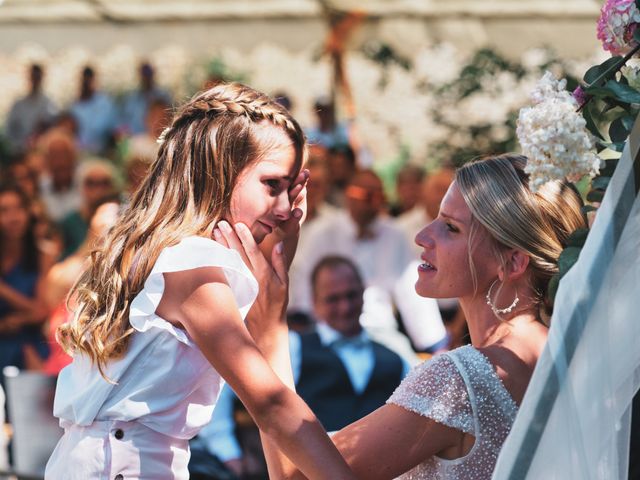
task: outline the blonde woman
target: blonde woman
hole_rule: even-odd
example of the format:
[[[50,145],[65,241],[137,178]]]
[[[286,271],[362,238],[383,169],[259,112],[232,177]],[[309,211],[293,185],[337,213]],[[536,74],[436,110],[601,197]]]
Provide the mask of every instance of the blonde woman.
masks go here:
[[[468,164],[459,169],[441,204],[438,216],[416,236],[422,251],[416,290],[421,296],[437,298],[458,298],[468,323],[472,344],[440,355],[418,366],[410,373],[383,407],[335,434],[332,439],[358,478],[370,480],[395,478],[418,479],[490,479],[501,447],[510,429],[547,336],[547,324],[552,308],[547,299],[549,280],[557,270],[557,260],[571,231],[585,226],[580,197],[567,183],[549,182],[536,193],[530,192],[525,172],[526,158],[518,155],[503,155]],[[279,476],[296,476],[293,467],[284,465]],[[251,242],[245,235],[244,244]]]
[[[261,351],[261,347],[283,378],[289,365],[268,350],[282,332],[269,326],[282,323],[286,306],[286,250],[291,248],[303,210],[306,172],[300,172],[306,143],[301,129],[287,111],[262,94],[242,85],[218,85],[196,96],[178,112],[165,134],[156,160],[116,226],[108,234],[102,247],[92,254],[90,264],[69,296],[76,306],[75,320],[59,329],[59,341],[74,356],[73,363],[60,372],[53,411],[66,431],[47,464],[46,479],[187,479],[188,441],[209,421],[224,379],[235,390],[265,435],[266,453],[274,469],[281,460],[275,452],[276,447],[294,461],[305,475],[314,478],[352,478],[348,468],[307,406],[280,380]],[[270,252],[272,267],[262,254],[242,257],[222,244],[223,235],[240,223],[255,244],[277,230],[290,234]]]

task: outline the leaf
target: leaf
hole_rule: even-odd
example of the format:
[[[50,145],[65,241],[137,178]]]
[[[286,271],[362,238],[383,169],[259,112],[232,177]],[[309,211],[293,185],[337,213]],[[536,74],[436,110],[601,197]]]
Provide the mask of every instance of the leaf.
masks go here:
[[[566,241],[567,246],[570,246],[582,248],[586,241],[589,232],[589,228],[579,228],[569,235]]]
[[[551,278],[548,285],[547,296],[549,300],[553,303],[554,302],[558,287],[559,286],[560,276],[559,274],[554,274]]]
[[[633,38],[636,42],[640,43],[640,33],[637,28],[636,29],[633,34]],[[640,0],[636,0],[635,2],[636,4],[636,8],[640,9]]]
[[[614,80],[610,80],[606,82],[605,87],[613,92],[617,98],[625,102],[630,103],[640,103],[640,92],[631,87],[627,85],[622,84]]]
[[[625,128],[630,132],[632,129],[635,122],[636,115],[629,114],[621,117],[621,120]],[[640,29],[635,30],[640,32]]]
[[[611,177],[605,176],[599,176],[595,178],[594,178],[592,182],[592,189],[599,190],[606,190],[607,187],[611,179]]]
[[[558,263],[559,271],[561,277],[565,275],[576,262],[578,259],[581,249],[580,247],[573,246],[569,246],[564,249],[560,255],[558,259]]]
[[[605,147],[617,152],[622,152],[624,149],[626,143],[624,142],[610,142],[612,143],[606,142],[601,142],[601,144]]]
[[[595,136],[603,140],[605,139],[593,119],[592,106],[594,104],[586,104],[581,111],[584,118],[586,122],[586,126],[589,131]]]
[[[625,128],[621,118],[619,117],[612,121],[609,127],[609,136],[613,142],[624,142],[627,138],[630,132]]]
[[[610,177],[614,174],[616,167],[618,163],[618,159],[608,159],[603,162],[605,166],[603,166],[601,161],[601,168],[600,166],[599,176],[605,176]]]
[[[615,96],[614,91],[609,88],[604,87],[600,86],[594,86],[590,87],[584,88],[584,92],[589,95],[598,98],[603,98]]]
[[[619,62],[623,58],[620,56],[615,56],[606,60],[599,65],[594,66],[588,69],[584,75],[583,79],[586,84],[591,84],[610,68]]]
[[[587,195],[587,199],[589,202],[596,203],[600,203],[602,200],[604,196],[604,191],[600,190],[591,190]]]

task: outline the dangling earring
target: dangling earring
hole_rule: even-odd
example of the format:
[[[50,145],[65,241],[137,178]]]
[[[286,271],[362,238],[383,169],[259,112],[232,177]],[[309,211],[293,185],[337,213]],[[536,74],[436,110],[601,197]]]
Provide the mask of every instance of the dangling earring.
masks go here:
[[[499,315],[510,313],[516,306],[519,302],[519,298],[516,290],[515,297],[511,305],[503,309],[497,308],[494,304],[491,299],[491,295],[492,289],[495,284],[498,280],[497,278],[491,285],[486,295],[486,302],[490,307],[494,314]]]

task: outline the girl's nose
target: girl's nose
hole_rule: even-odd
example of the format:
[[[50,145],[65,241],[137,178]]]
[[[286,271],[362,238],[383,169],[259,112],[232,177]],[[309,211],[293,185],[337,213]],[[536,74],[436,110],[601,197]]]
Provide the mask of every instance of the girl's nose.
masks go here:
[[[284,190],[277,198],[274,207],[273,212],[277,219],[281,221],[287,221],[291,215],[291,203],[289,198],[288,191]]]

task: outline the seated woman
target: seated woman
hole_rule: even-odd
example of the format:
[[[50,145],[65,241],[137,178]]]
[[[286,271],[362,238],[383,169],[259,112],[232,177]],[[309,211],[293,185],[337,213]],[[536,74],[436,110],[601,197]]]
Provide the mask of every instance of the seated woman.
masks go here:
[[[569,235],[575,230],[586,225],[579,195],[568,183],[549,182],[534,194],[529,188],[525,157],[509,154],[470,163],[460,168],[442,203],[437,218],[417,234],[416,241],[422,248],[416,291],[422,296],[436,298],[458,298],[467,320],[472,344],[440,355],[414,368],[383,407],[336,433],[332,439],[358,478],[374,479],[405,478],[436,479],[490,479],[499,453],[512,425],[537,361],[545,345],[552,306],[547,299],[549,280],[558,270],[557,261]],[[282,457],[279,474],[288,478],[296,476],[293,467]]]
[[[42,331],[42,325],[48,313],[43,301],[42,283],[45,275],[52,264],[54,260],[38,248],[35,232],[35,219],[30,213],[29,200],[25,193],[16,185],[1,185],[0,190],[0,373],[5,366],[12,365],[24,368],[23,347],[30,344],[39,351],[41,356],[46,356],[48,350]]]

